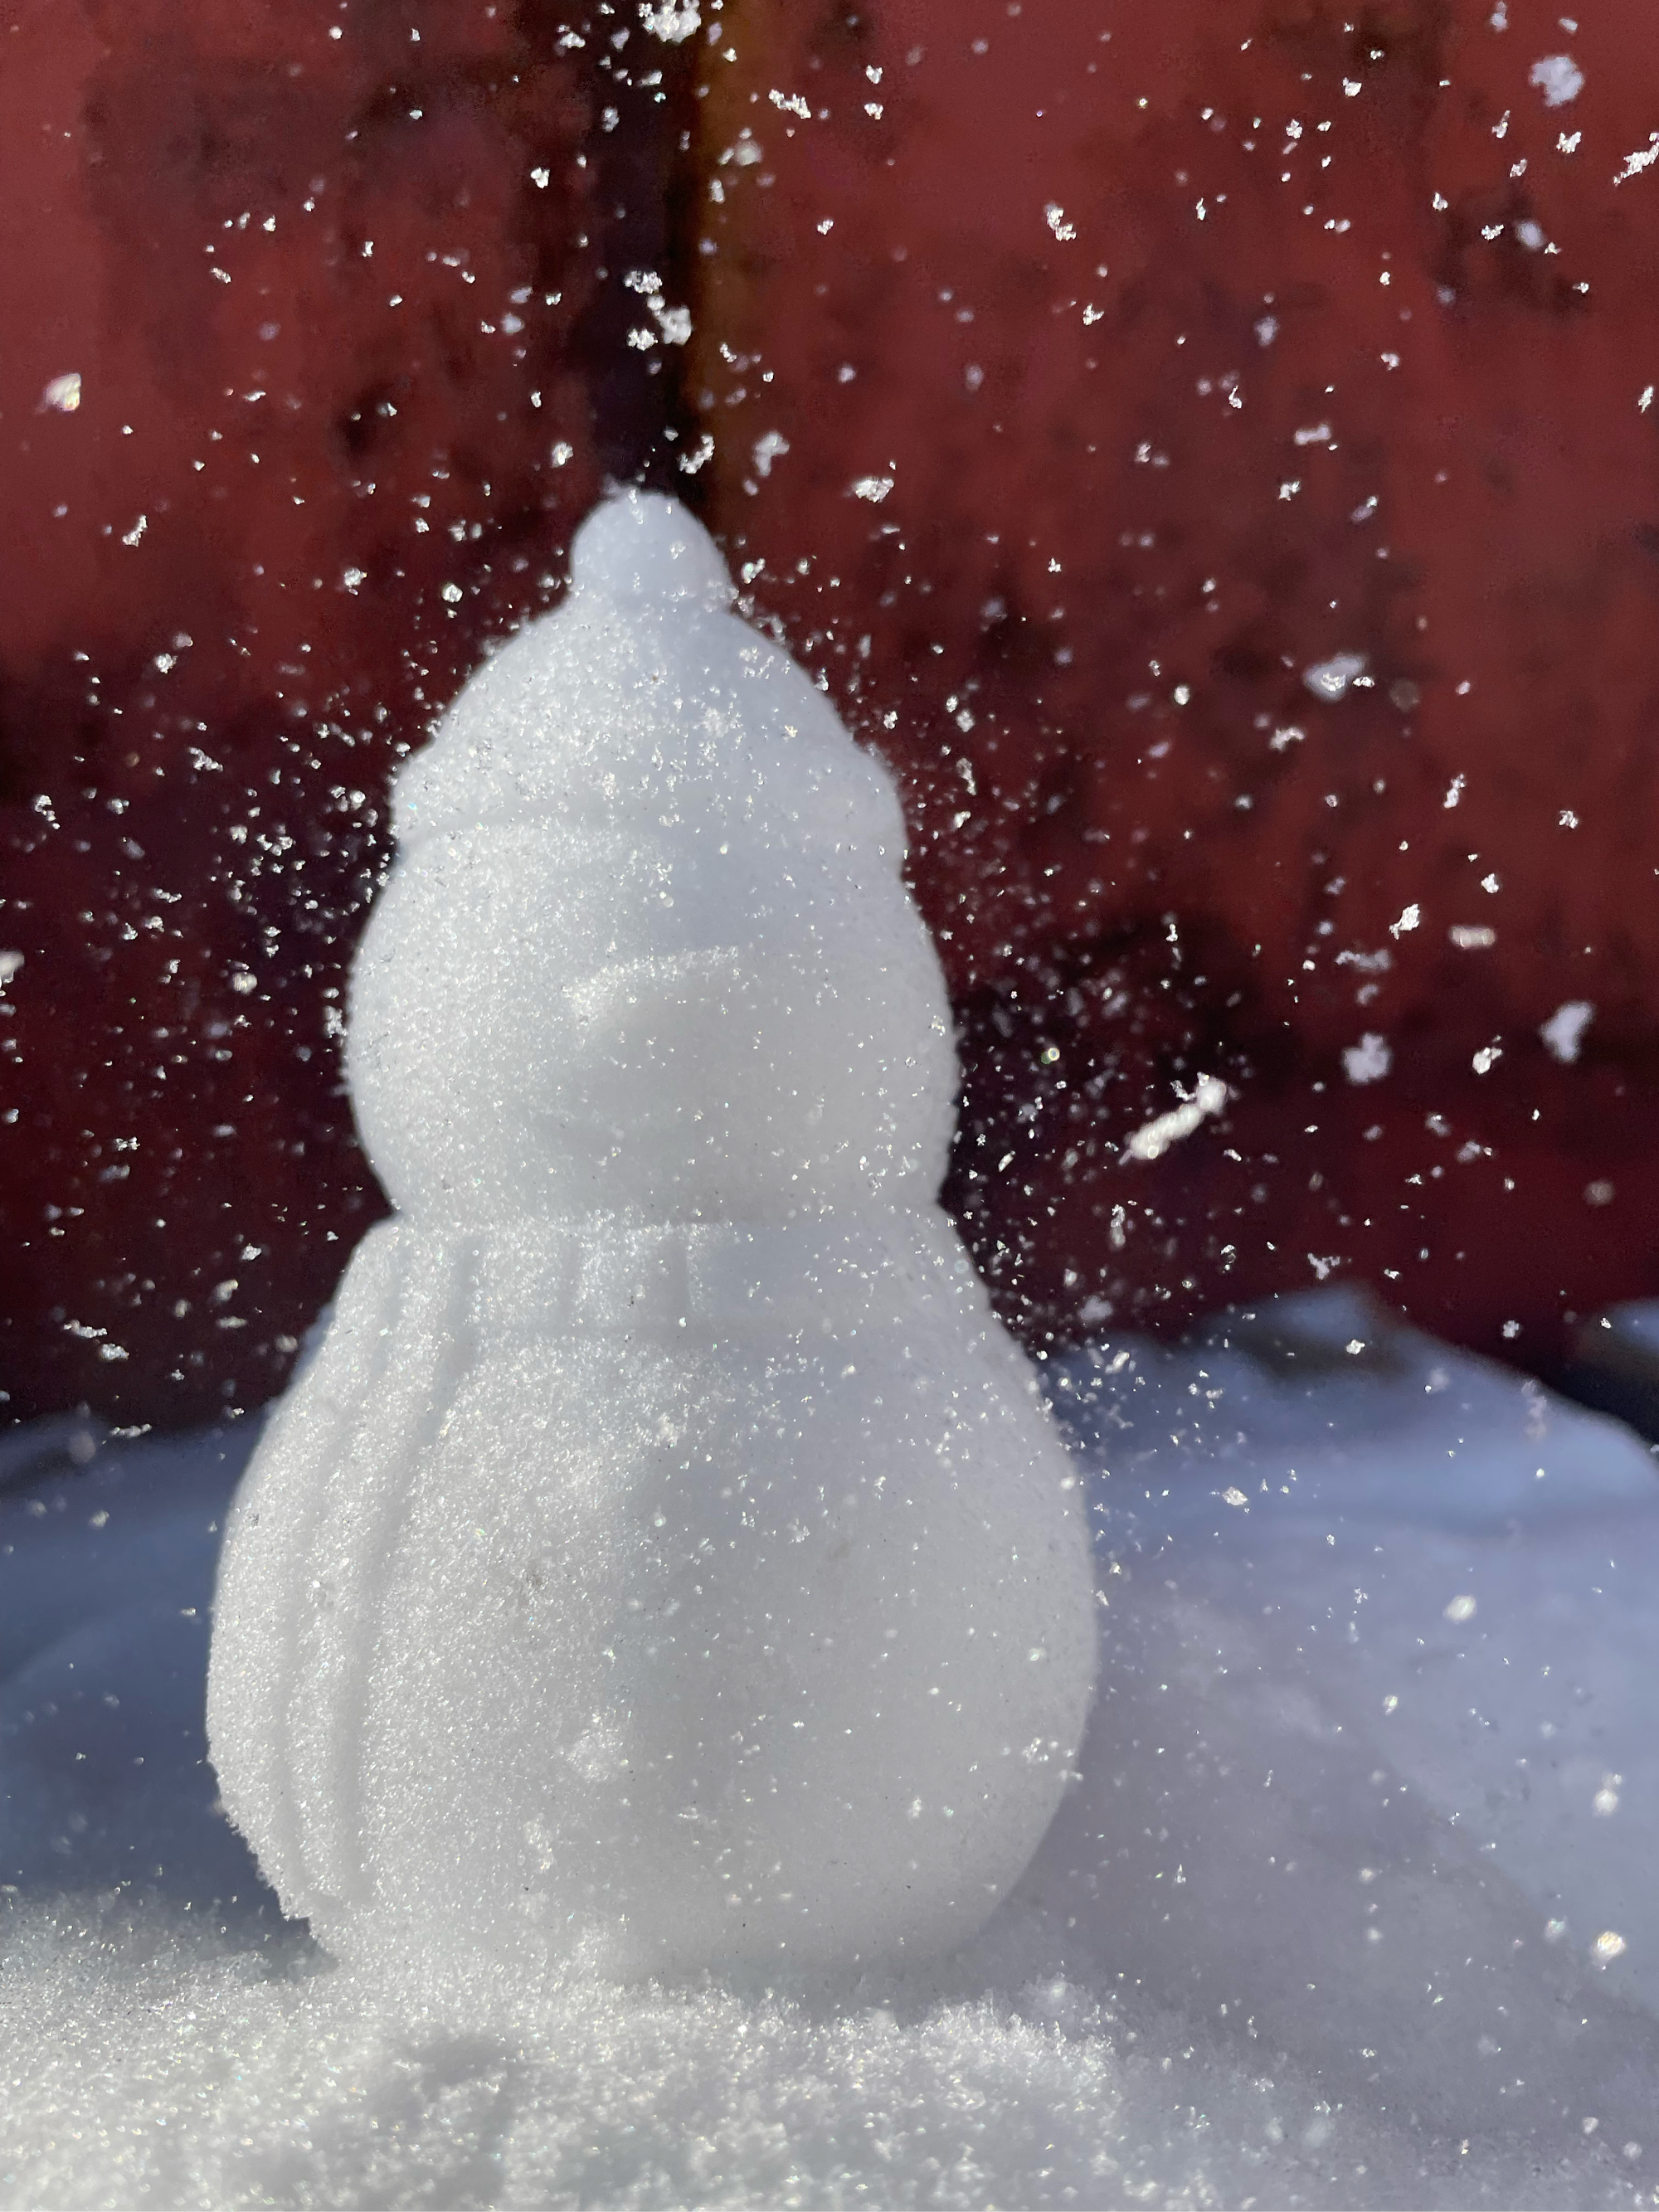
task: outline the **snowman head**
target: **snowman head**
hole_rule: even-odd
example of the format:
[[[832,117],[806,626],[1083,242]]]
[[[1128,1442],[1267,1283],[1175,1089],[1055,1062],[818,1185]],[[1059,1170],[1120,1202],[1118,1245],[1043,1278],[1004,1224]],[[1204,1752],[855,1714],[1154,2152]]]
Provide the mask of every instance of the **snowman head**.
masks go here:
[[[888,1182],[917,1176],[933,1195],[948,1148],[957,1071],[938,961],[902,880],[904,826],[890,779],[787,656],[731,613],[732,587],[714,542],[674,501],[631,492],[601,507],[575,537],[570,592],[557,611],[526,628],[471,678],[428,747],[401,771],[393,799],[400,858],[368,927],[354,973],[347,1069],[367,1149],[400,1208],[476,1221],[625,1210],[659,1218],[768,1218],[863,1201]]]

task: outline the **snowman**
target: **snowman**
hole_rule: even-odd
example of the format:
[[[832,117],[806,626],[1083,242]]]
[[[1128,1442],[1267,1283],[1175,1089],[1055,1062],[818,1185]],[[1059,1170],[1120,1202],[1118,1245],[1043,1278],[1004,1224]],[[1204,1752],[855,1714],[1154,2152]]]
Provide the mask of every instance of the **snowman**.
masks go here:
[[[890,781],[784,653],[740,621],[714,544],[675,502],[630,493],[601,506],[575,538],[569,595],[483,666],[395,788],[396,861],[353,969],[347,1065],[361,1134],[396,1212],[356,1248],[321,1344],[275,1413],[234,1505],[218,1582],[209,1701],[210,1743],[225,1804],[289,1911],[348,1962],[531,1986],[573,1970],[627,1978],[752,1968],[794,1975],[940,1952],[977,1929],[1028,1863],[1066,1784],[1093,1689],[1091,1564],[1077,1487],[1031,1383],[936,1198],[951,1134],[957,1066],[939,968],[901,875],[905,832]]]

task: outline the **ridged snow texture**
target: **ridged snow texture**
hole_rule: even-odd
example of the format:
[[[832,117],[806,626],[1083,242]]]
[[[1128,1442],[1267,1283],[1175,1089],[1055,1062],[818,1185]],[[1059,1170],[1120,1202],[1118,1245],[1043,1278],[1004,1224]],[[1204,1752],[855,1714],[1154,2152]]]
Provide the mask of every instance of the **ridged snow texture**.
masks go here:
[[[277,1412],[236,1499],[217,1589],[209,1731],[225,1802],[285,1904],[337,1953],[364,1963],[538,1978],[568,1965],[625,1977],[749,1964],[796,1971],[944,1948],[977,1928],[1025,1865],[1052,1816],[1081,1735],[1094,1669],[1091,1567],[1068,1463],[935,1195],[951,1133],[956,1069],[939,967],[901,878],[904,830],[890,783],[786,655],[738,620],[715,547],[672,501],[629,495],[601,508],[577,537],[570,596],[479,671],[395,795],[400,857],[366,933],[354,975],[347,1063],[363,1139],[398,1212],[356,1249],[323,1344]]]

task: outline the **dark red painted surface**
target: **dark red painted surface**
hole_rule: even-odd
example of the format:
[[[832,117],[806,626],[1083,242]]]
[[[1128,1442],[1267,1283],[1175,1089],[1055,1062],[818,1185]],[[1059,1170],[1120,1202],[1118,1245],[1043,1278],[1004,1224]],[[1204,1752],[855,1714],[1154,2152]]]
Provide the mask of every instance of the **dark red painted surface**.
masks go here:
[[[0,1015],[0,1382],[17,1414],[85,1400],[119,1417],[177,1420],[267,1395],[379,1200],[352,1137],[333,1044],[345,962],[386,848],[380,810],[386,775],[496,630],[557,590],[568,535],[650,398],[621,345],[627,310],[604,264],[661,228],[660,139],[650,94],[617,87],[540,11],[481,4],[35,4],[10,10],[0,49],[0,286],[8,304],[0,390],[7,525],[0,605],[4,736],[0,775],[0,950],[21,954]],[[605,131],[602,105],[621,100],[627,129]]]
[[[1453,1338],[1547,1364],[1570,1310],[1659,1288],[1654,957],[1659,711],[1659,418],[1642,396],[1659,372],[1659,167],[1613,181],[1650,143],[1659,22],[1635,6],[1605,7],[1571,28],[1535,0],[1074,7],[910,0],[804,10],[774,3],[732,10],[702,57],[698,399],[716,436],[709,506],[755,595],[904,775],[917,878],[964,1023],[966,1112],[951,1192],[1010,1310],[1036,1334],[1101,1311],[1171,1324],[1224,1298],[1357,1273]],[[1149,1166],[1122,1157],[1124,1139],[1203,1072],[1234,1086],[1233,1109]],[[1538,1030],[1571,1000],[1595,1006],[1577,1063],[1559,1065]],[[1315,696],[1304,672],[1348,653],[1364,663],[1340,700]],[[1389,1074],[1356,1086],[1343,1056],[1369,1035],[1387,1041]]]
[[[921,893],[963,1027],[964,1121],[950,1192],[1008,1311],[1036,1339],[1105,1318],[1171,1327],[1223,1299],[1354,1274],[1454,1338],[1548,1366],[1566,1313],[1658,1288],[1654,988],[1659,572],[1659,163],[1646,168],[1659,28],[1630,0],[1572,27],[1533,3],[1058,7],[1001,0],[743,0],[675,47],[594,3],[574,29],[528,4],[34,4],[0,16],[0,279],[9,309],[0,384],[8,531],[0,554],[0,951],[23,953],[0,999],[0,1381],[16,1414],[84,1400],[119,1418],[178,1420],[267,1395],[378,1199],[351,1138],[334,1039],[345,962],[384,856],[384,780],[495,633],[556,592],[568,532],[610,472],[653,465],[705,506],[755,598],[903,776]],[[1230,1109],[1147,1164],[1125,1145],[1204,1073],[1231,1086]],[[695,310],[690,348],[631,346],[647,269]],[[1559,1064],[1538,1030],[1572,1000],[1595,1004],[1578,1060]],[[1304,672],[1347,653],[1364,661],[1340,699],[1316,697]],[[1384,1039],[1388,1073],[1356,1085],[1344,1054]]]

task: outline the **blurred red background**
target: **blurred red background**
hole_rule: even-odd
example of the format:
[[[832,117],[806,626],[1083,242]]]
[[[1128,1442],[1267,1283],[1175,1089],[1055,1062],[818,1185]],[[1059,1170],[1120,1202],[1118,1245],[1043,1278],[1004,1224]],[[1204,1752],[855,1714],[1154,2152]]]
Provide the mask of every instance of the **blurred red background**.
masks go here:
[[[19,1414],[82,1400],[122,1418],[173,1421],[268,1395],[379,1197],[350,1135],[336,1055],[344,966],[386,851],[379,811],[387,773],[495,633],[556,594],[569,532],[610,474],[673,484],[717,529],[750,597],[902,775],[914,868],[963,1024],[963,1122],[948,1193],[1006,1312],[1034,1340],[1117,1322],[1172,1328],[1228,1299],[1355,1278],[1451,1338],[1549,1371],[1577,1315],[1654,1289],[1655,609],[1658,596],[1659,176],[1648,162],[1659,27],[1628,0],[1581,22],[1528,4],[1023,6],[1000,0],[591,9],[566,23],[529,6],[88,5],[7,18],[0,255],[14,315],[1,368],[10,526],[0,611],[4,876],[0,1198],[8,1243],[1,1382]],[[1228,1104],[1151,1161],[1127,1140],[1210,1076]]]

